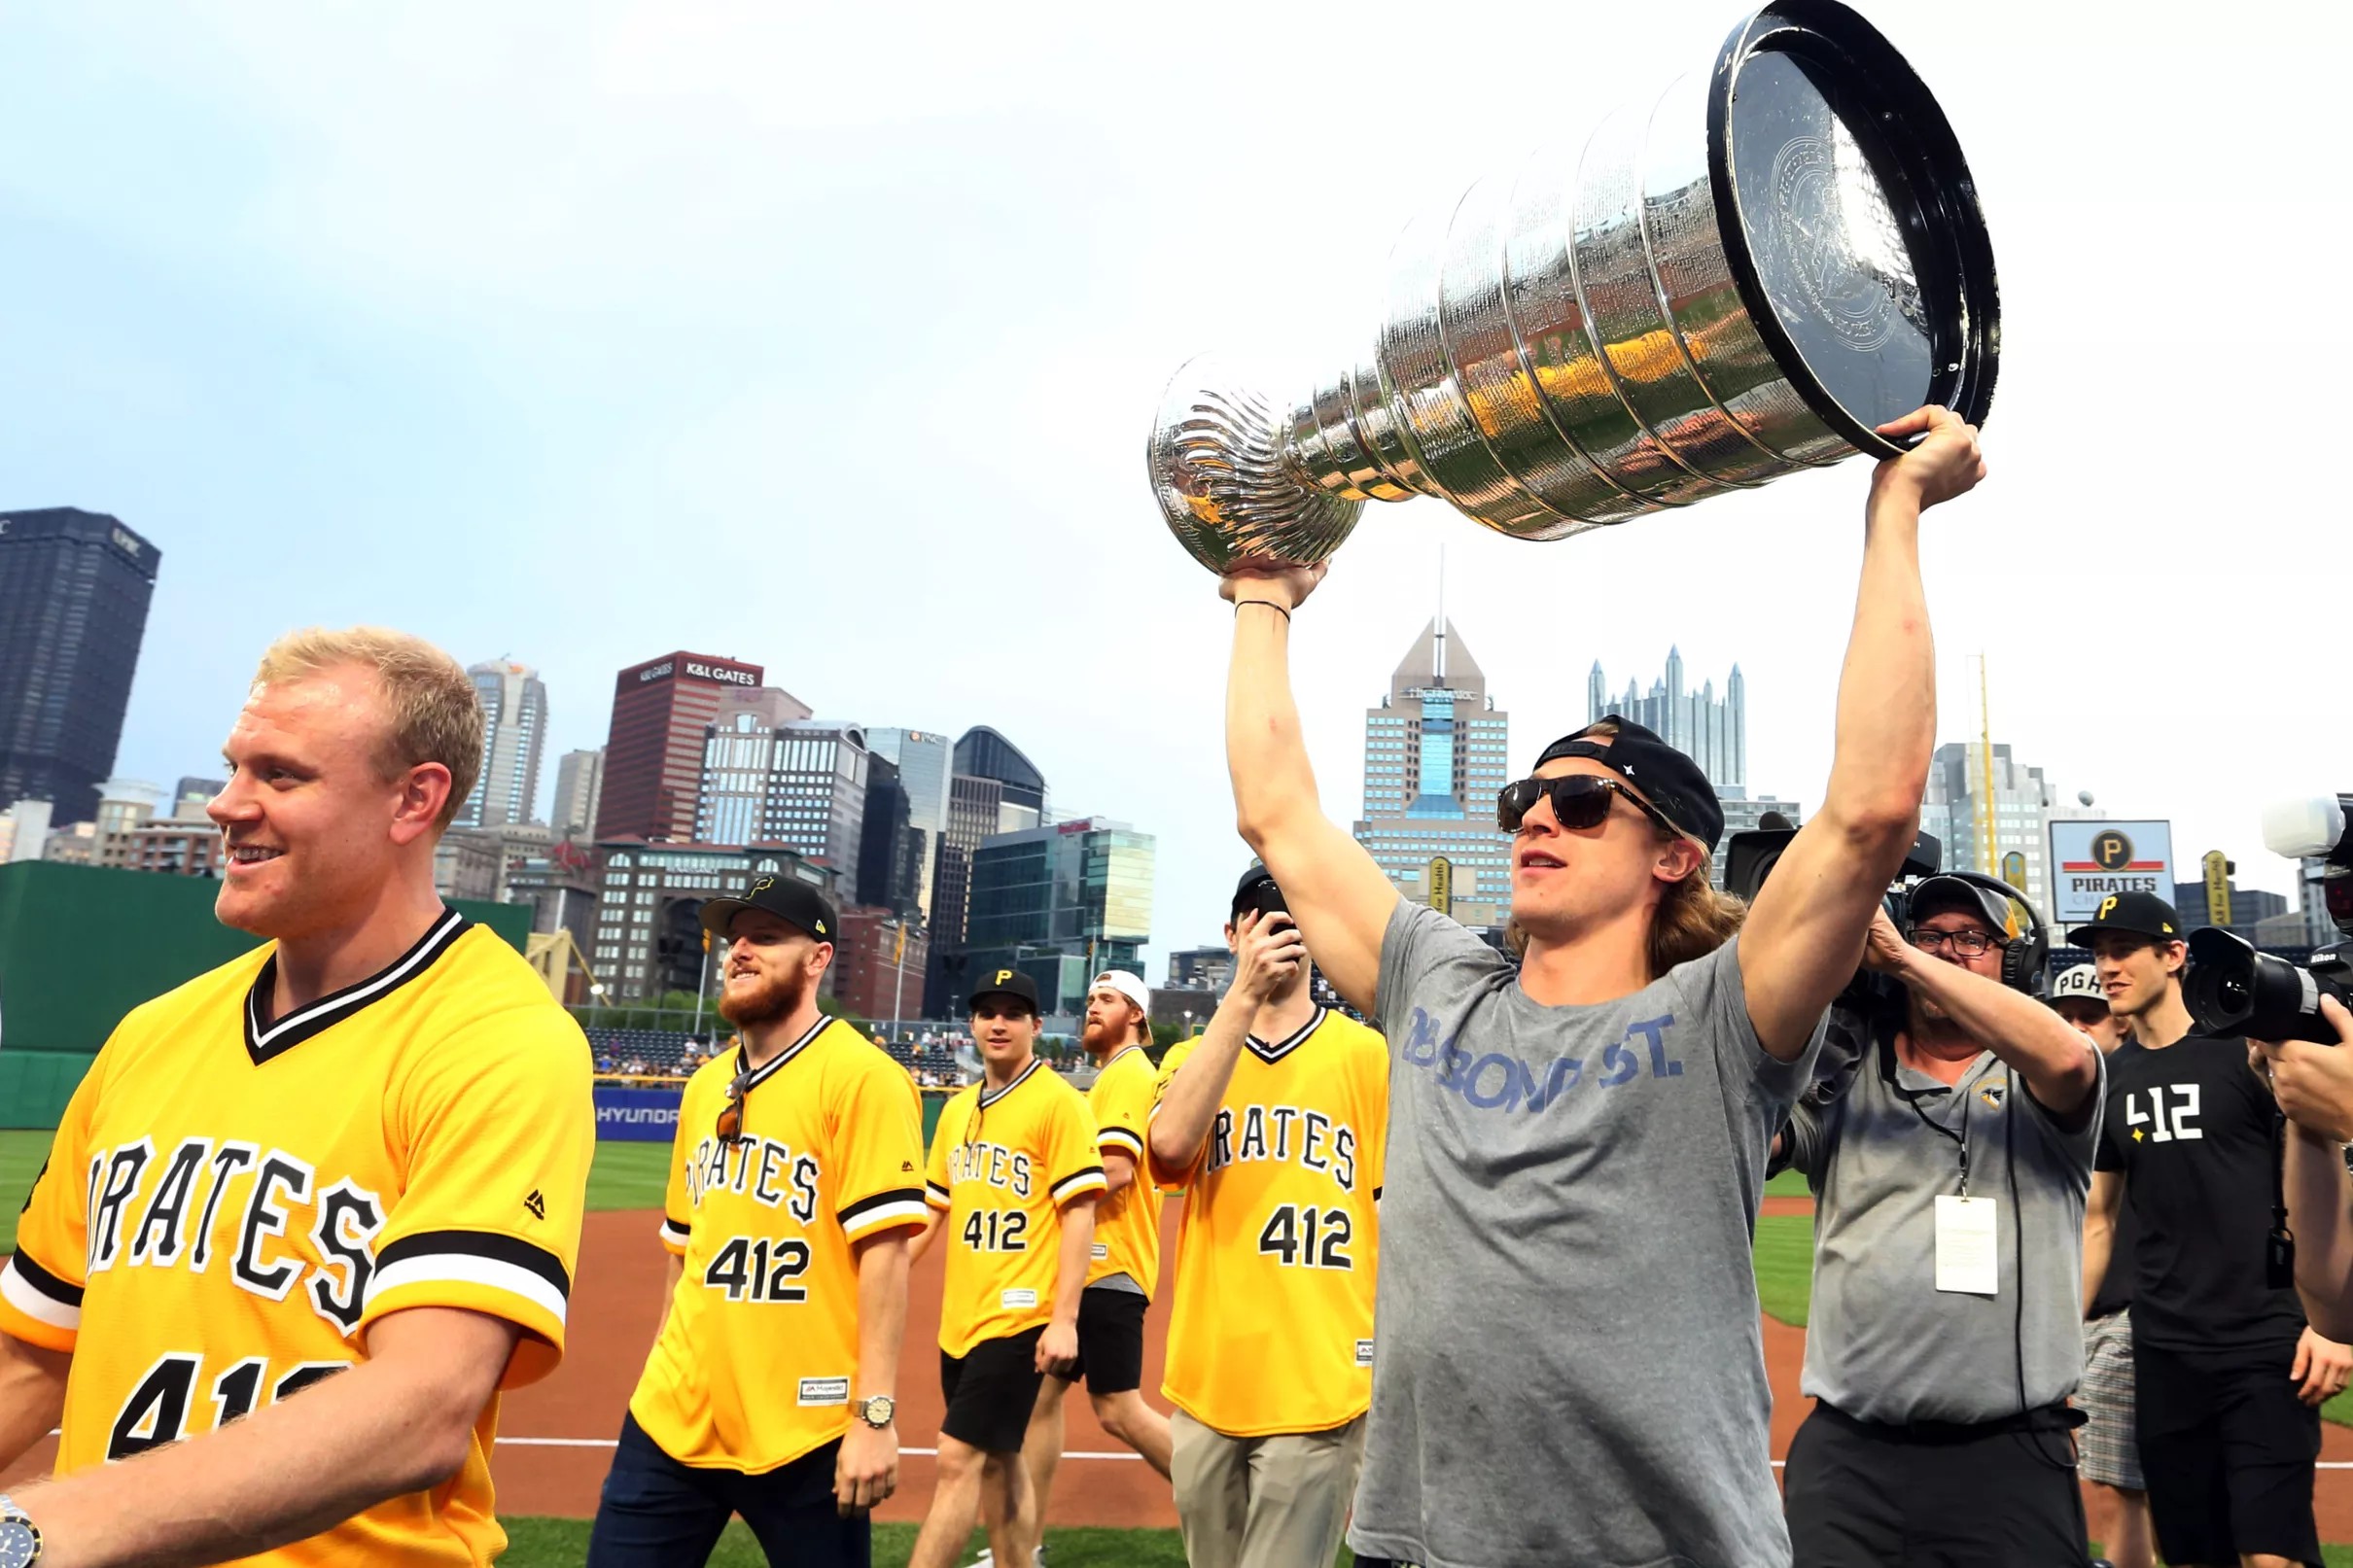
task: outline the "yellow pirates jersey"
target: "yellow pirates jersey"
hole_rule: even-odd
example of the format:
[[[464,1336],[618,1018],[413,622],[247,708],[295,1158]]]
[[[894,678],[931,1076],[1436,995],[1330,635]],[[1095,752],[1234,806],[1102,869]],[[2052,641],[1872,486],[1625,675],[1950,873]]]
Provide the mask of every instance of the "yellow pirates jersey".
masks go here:
[[[1113,1056],[1099,1072],[1086,1097],[1098,1127],[1099,1149],[1125,1153],[1136,1163],[1135,1182],[1099,1202],[1088,1284],[1122,1272],[1133,1278],[1147,1298],[1156,1290],[1159,1270],[1161,1196],[1150,1176],[1143,1139],[1155,1096],[1156,1072],[1141,1046],[1130,1045]]]
[[[1061,1209],[1074,1199],[1105,1190],[1094,1121],[1084,1097],[1042,1062],[1036,1060],[1001,1089],[989,1090],[985,1082],[968,1087],[947,1101],[931,1141],[926,1196],[945,1233],[946,1263],[939,1344],[944,1353],[961,1357],[981,1342],[1009,1337],[1050,1322],[1060,1269]]]
[[[378,974],[265,1024],[276,977],[271,943],[134,1010],[116,1029],[69,1103],[19,1225],[18,1252],[0,1277],[0,1331],[71,1356],[57,1462],[61,1475],[209,1431],[367,1358],[367,1334],[383,1315],[412,1307],[457,1307],[505,1318],[524,1330],[501,1387],[533,1382],[559,1362],[594,1133],[588,1044],[532,969],[496,934],[448,910],[407,953]],[[489,1460],[499,1408],[495,1396],[480,1414],[464,1466],[446,1486],[391,1499],[311,1539],[241,1561],[268,1565],[491,1563],[506,1544],[493,1516]]]
[[[1180,1171],[1155,1164],[1154,1176],[1182,1184],[1184,1195],[1163,1395],[1218,1433],[1239,1437],[1324,1430],[1347,1423],[1369,1408],[1378,1239],[1376,1202],[1383,1181],[1387,1113],[1387,1056],[1379,1033],[1342,1015],[1320,1009],[1300,1030],[1279,1043],[1247,1039],[1194,1166]],[[1161,1095],[1199,1042],[1173,1047],[1158,1075]]]
[[[786,1465],[845,1433],[857,1385],[859,1297],[854,1242],[896,1229],[920,1229],[926,1221],[920,1103],[907,1073],[847,1024],[823,1018],[809,1032],[748,1075],[740,1138],[730,1144],[716,1128],[742,1062],[740,1048],[716,1058],[692,1075],[683,1099],[660,1235],[663,1245],[683,1258],[683,1272],[629,1409],[643,1429],[668,1454],[685,1465],[758,1473]]]

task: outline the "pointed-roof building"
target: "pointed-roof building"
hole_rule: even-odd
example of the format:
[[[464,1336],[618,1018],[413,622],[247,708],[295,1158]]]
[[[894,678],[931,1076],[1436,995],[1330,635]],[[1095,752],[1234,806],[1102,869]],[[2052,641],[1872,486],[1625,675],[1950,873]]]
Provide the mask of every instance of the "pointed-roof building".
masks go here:
[[[1494,707],[1482,671],[1452,622],[1440,613],[1425,626],[1393,673],[1386,699],[1365,713],[1362,818],[1355,833],[1406,897],[1443,909],[1467,925],[1500,927],[1509,911],[1509,842],[1495,827],[1494,797],[1508,781],[1508,714]]]

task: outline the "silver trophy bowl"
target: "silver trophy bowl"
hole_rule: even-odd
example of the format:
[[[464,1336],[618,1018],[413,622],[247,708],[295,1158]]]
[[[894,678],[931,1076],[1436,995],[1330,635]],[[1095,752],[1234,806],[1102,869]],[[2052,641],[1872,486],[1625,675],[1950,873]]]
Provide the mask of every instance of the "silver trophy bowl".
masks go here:
[[[1284,402],[1208,356],[1178,369],[1156,416],[1147,457],[1163,516],[1190,554],[1212,570],[1321,561],[1349,536],[1365,502],[1433,495],[1500,534],[1544,540],[1759,485],[1797,470],[1902,450],[1875,428],[1931,402],[1982,424],[1997,374],[1999,330],[1996,269],[1974,184],[1952,129],[1925,86],[1883,35],[1837,0],[1782,0],[1744,17],[1707,69],[1610,114],[1584,143],[1542,149],[1513,170],[1476,182],[1449,210],[1411,222],[1390,254],[1385,317],[1369,359]]]

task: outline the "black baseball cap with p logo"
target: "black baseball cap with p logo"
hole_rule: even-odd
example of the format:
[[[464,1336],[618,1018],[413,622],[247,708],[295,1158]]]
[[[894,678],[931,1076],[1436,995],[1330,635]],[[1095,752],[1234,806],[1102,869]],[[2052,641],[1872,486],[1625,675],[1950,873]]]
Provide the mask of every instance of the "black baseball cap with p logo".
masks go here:
[[[2133,890],[2110,894],[2101,901],[2090,923],[2070,928],[2066,934],[2069,945],[2083,947],[2092,937],[2103,932],[2118,932],[2167,943],[2185,939],[2180,919],[2173,906],[2152,892]]]
[[[999,997],[1009,997],[1023,1004],[1033,1016],[1041,1016],[1038,993],[1035,981],[1027,974],[1010,966],[985,972],[976,984],[969,1000],[969,1010],[976,1011],[984,1000]]]
[[[747,910],[758,909],[776,916],[820,941],[831,944],[838,940],[840,921],[832,905],[820,889],[793,877],[763,873],[754,879],[742,896],[708,899],[701,910],[701,927],[709,934],[722,938],[729,937],[734,917]]]

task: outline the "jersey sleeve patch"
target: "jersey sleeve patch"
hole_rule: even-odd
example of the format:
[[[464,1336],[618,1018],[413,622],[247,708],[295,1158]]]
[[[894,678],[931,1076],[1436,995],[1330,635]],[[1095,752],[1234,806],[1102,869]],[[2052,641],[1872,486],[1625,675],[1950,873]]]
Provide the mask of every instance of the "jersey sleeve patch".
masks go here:
[[[1107,1189],[1107,1180],[1100,1164],[1079,1168],[1058,1181],[1051,1187],[1051,1198],[1056,1204],[1060,1205],[1089,1191],[1102,1191]]]
[[[1099,1132],[1098,1139],[1100,1147],[1106,1150],[1117,1150],[1140,1162],[1143,1159],[1144,1149],[1142,1139],[1131,1129],[1115,1126],[1105,1126]]]
[[[70,1350],[80,1328],[84,1289],[56,1276],[20,1250],[0,1267],[0,1326],[30,1343],[53,1350]]]
[[[365,1316],[371,1320],[397,1306],[449,1305],[504,1315],[560,1343],[570,1286],[569,1274],[557,1255],[521,1239],[491,1232],[445,1230],[420,1233],[399,1238],[383,1248],[369,1285]]]
[[[924,1189],[906,1188],[878,1193],[839,1209],[837,1218],[847,1238],[856,1240],[893,1227],[920,1227],[927,1222],[927,1193]]]

